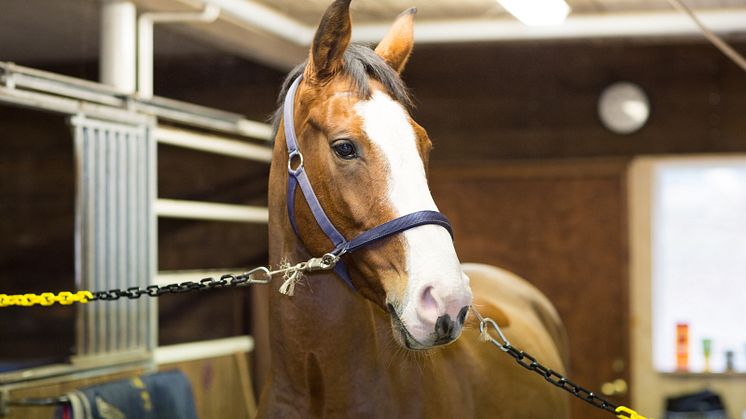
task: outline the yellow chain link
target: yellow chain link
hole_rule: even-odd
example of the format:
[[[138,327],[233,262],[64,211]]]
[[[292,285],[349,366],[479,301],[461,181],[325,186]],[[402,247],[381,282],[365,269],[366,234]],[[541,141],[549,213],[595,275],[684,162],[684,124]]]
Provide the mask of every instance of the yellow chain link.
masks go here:
[[[616,410],[617,416],[618,418],[623,419],[649,419],[639,414],[635,411],[627,407],[623,406],[619,406]],[[626,413],[628,415],[623,415],[622,413]]]
[[[46,292],[38,295],[32,293],[12,295],[0,294],[0,307],[19,306],[33,306],[37,304],[44,306],[50,306],[56,303],[63,305],[70,305],[74,303],[80,303],[84,304],[94,297],[90,291],[84,290],[73,293],[68,291],[60,292],[56,294],[50,292]]]

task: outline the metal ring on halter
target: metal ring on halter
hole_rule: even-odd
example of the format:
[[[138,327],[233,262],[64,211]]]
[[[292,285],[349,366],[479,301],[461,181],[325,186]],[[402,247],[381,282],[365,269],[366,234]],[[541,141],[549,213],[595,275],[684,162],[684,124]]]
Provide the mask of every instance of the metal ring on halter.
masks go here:
[[[290,174],[294,175],[298,175],[304,166],[303,155],[299,150],[294,150],[289,154],[288,159],[288,170]],[[292,168],[293,162],[296,157],[298,158],[298,165],[295,170]]]

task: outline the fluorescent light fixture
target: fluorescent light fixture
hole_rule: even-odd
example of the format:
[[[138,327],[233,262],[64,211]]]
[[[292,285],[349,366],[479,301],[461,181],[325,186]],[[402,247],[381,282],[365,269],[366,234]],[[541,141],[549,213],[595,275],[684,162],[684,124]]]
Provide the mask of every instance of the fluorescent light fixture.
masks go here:
[[[527,26],[541,26],[558,25],[562,23],[570,12],[570,6],[563,0],[497,0],[499,4],[520,21]]]

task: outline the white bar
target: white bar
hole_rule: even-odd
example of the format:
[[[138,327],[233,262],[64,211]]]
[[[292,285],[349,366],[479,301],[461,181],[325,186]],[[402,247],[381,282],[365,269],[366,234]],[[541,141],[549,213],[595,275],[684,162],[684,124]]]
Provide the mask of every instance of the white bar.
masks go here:
[[[154,355],[155,364],[159,365],[200,360],[231,355],[238,353],[247,353],[252,351],[254,347],[254,339],[250,336],[239,336],[235,337],[165,346],[156,348]]]
[[[137,86],[138,93],[141,98],[151,98],[153,95],[153,58],[154,53],[153,40],[153,28],[156,23],[172,23],[203,22],[207,23],[215,21],[218,17],[220,13],[220,9],[214,6],[208,5],[200,12],[173,12],[151,13],[144,13],[137,19],[138,35],[137,55],[138,59]]]
[[[125,105],[125,101],[111,93],[102,93],[98,91],[92,91],[92,89],[82,88],[69,83],[18,73],[16,73],[11,76],[16,89],[20,87],[39,92],[51,93],[62,96],[75,98],[101,104],[123,108]]]
[[[172,128],[158,127],[155,131],[155,138],[159,143],[166,144],[234,157],[264,162],[271,162],[272,158],[272,150],[268,147],[225,138]]]
[[[272,34],[297,45],[310,45],[315,32],[316,27],[310,27],[286,15],[264,5],[250,0],[203,0],[208,4],[219,7],[224,13],[252,28]]]
[[[485,41],[504,41],[597,38],[684,36],[700,35],[699,30],[687,15],[673,11],[667,12],[660,12],[594,15],[570,15],[563,24],[554,26],[530,27],[512,19],[498,19],[480,20],[476,19],[429,21],[418,21],[415,25],[415,39],[417,43],[439,43]],[[735,8],[724,10],[709,10],[697,11],[697,15],[711,31],[721,33],[746,33],[746,8]],[[390,27],[390,23],[383,24],[360,24],[353,26],[352,41],[379,43]]]
[[[101,13],[100,34],[101,38],[99,54],[100,58],[100,78],[102,83],[112,86],[125,93],[131,93],[135,91],[136,85],[136,9],[134,4],[127,0],[101,0]]]
[[[198,219],[204,220],[223,221],[254,223],[268,223],[268,209],[264,207],[259,207],[243,205],[211,203],[196,201],[177,200],[167,199],[157,199],[155,203],[155,210],[158,217],[173,218]]]
[[[237,122],[238,128],[241,133],[248,136],[259,139],[270,141],[274,139],[272,136],[273,130],[271,125],[250,120],[242,119]]]
[[[242,119],[243,118],[228,119],[224,119],[219,116],[212,116],[207,114],[207,112],[215,112],[214,109],[195,106],[181,102],[177,102],[178,109],[167,104],[154,103],[153,100],[166,103],[173,103],[174,101],[156,97],[149,101],[135,101],[130,104],[132,109],[140,113],[151,114],[159,118],[218,131],[242,135],[253,138],[264,140],[270,140],[272,128],[268,125]],[[198,110],[191,110],[191,108],[202,108]],[[219,114],[225,114],[223,111]]]

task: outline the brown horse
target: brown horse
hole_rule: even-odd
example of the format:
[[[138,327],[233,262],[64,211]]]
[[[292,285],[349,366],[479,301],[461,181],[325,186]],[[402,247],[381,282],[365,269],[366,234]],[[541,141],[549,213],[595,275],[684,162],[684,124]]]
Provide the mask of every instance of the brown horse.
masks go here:
[[[475,320],[465,317],[470,304],[498,322],[514,345],[527,351],[556,371],[564,371],[564,332],[558,316],[548,300],[527,282],[495,267],[459,263],[448,229],[432,224],[412,228],[343,257],[352,287],[332,273],[310,273],[291,297],[271,291],[269,333],[271,356],[270,372],[260,400],[259,417],[284,418],[328,417],[405,418],[567,418],[569,405],[564,393],[521,368],[494,346],[479,341]],[[402,13],[376,50],[350,43],[349,0],[337,0],[327,9],[315,36],[308,61],[290,72],[279,101],[292,100],[293,128],[304,160],[293,159],[286,149],[281,107],[277,116],[274,155],[270,174],[269,207],[270,261],[273,266],[304,261],[334,248],[299,192],[291,204],[296,230],[287,215],[289,168],[303,164],[319,202],[331,222],[348,239],[396,217],[422,210],[438,211],[428,189],[426,171],[431,143],[425,130],[408,114],[411,99],[399,76],[412,50],[414,9]],[[295,92],[285,100],[290,84],[302,76]]]

